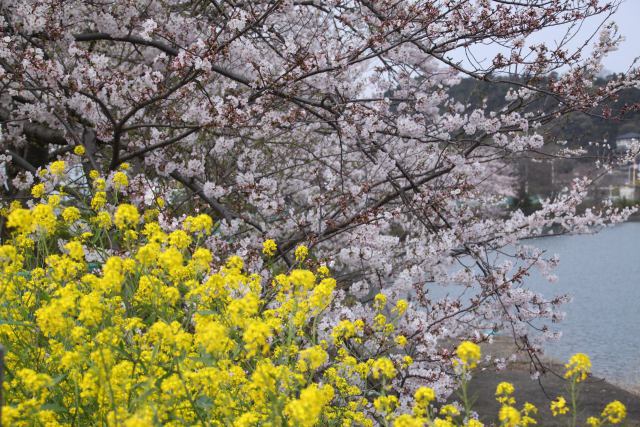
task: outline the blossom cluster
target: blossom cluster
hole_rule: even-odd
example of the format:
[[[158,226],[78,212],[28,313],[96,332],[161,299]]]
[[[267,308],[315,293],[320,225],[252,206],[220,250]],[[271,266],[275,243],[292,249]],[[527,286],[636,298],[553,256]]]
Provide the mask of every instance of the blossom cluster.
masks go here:
[[[7,348],[2,421],[10,426],[105,425],[115,426],[186,425],[396,426],[479,427],[483,425],[473,413],[467,392],[468,377],[481,361],[480,346],[467,340],[460,343],[452,356],[451,365],[463,405],[437,405],[437,399],[446,397],[426,379],[411,389],[401,386],[414,372],[411,347],[416,343],[401,332],[412,304],[401,298],[391,305],[387,294],[377,293],[371,301],[371,314],[332,317],[343,300],[328,266],[311,259],[308,247],[300,244],[295,250],[295,263],[288,267],[272,262],[279,249],[274,239],[262,241],[262,253],[269,268],[266,274],[251,273],[242,257],[234,255],[216,263],[209,239],[219,225],[207,214],[187,215],[171,221],[160,215],[163,199],[155,200],[157,207],[144,209],[126,200],[127,174],[119,171],[108,179],[90,172],[84,194],[76,198],[48,181],[35,184],[30,191],[36,200],[25,205],[15,201],[1,212],[10,233],[0,246],[0,342]],[[501,382],[496,391],[501,426],[533,426],[536,408],[528,403],[517,409],[512,385]],[[577,354],[568,362],[565,376],[573,387],[590,375],[591,363],[587,355]],[[589,418],[590,426],[621,423],[627,410],[619,401],[610,403],[599,418]],[[560,396],[550,405],[554,416],[577,412]],[[41,174],[62,177],[68,165],[59,160]]]
[[[321,326],[324,340],[329,319],[374,321],[412,294],[416,303],[396,324],[396,333],[411,338],[412,372],[394,382],[413,391],[421,385],[415,378],[429,378],[439,396],[450,392],[455,383],[449,375],[449,340],[484,340],[486,330],[509,330],[532,354],[555,335],[547,329],[538,332],[529,325],[559,320],[566,297],[527,289],[528,270],[539,269],[550,279],[558,259],[521,244],[521,239],[549,232],[584,232],[626,219],[630,211],[605,208],[582,211],[591,180],[568,183],[567,190],[541,201],[541,209],[531,214],[506,209],[503,201],[514,194],[516,166],[522,157],[581,156],[559,151],[547,137],[548,121],[576,110],[601,114],[597,104],[638,83],[640,76],[634,68],[598,89],[591,82],[601,70],[603,56],[620,42],[613,27],[607,26],[588,57],[582,52],[589,42],[526,47],[522,34],[534,35],[550,27],[569,29],[565,40],[575,40],[584,20],[610,16],[619,1],[592,0],[519,2],[404,0],[392,1],[287,1],[195,2],[193,7],[162,0],[116,0],[105,2],[78,0],[0,1],[0,118],[3,124],[0,157],[0,205],[6,209],[13,199],[38,203],[58,191],[82,196],[87,171],[93,196],[75,207],[96,212],[91,225],[106,230],[113,224],[126,238],[120,248],[136,243],[135,212],[126,206],[116,211],[109,191],[141,211],[159,209],[158,223],[173,232],[182,216],[207,210],[214,218],[216,232],[200,241],[219,265],[232,254],[241,254],[248,268],[266,278],[266,267],[311,262],[301,244],[344,280]],[[465,77],[512,88],[495,109],[452,94]],[[461,48],[470,49],[497,42],[506,50],[481,64],[449,61]],[[380,292],[389,299],[383,314],[366,303]],[[434,297],[433,284],[463,288],[465,293],[447,289],[445,298]],[[107,240],[107,231],[96,232],[91,239]],[[277,253],[271,243],[259,251],[265,238],[279,245]],[[45,206],[35,216],[48,216]],[[515,72],[526,76],[514,82]],[[559,78],[548,77],[561,69]]]
[[[212,252],[201,244],[214,228],[214,221],[206,214],[185,217],[174,231],[161,227],[153,210],[141,212],[133,204],[121,203],[112,206],[96,202],[100,188],[83,207],[66,206],[64,194],[46,195],[36,186],[40,201],[26,208],[15,202],[3,213],[11,235],[0,247],[0,292],[2,296],[0,340],[7,349],[6,361],[7,371],[2,421],[8,425],[121,425],[125,426],[182,425],[374,425],[379,417],[395,419],[398,399],[391,391],[391,381],[412,363],[409,357],[401,362],[390,360],[391,349],[407,343],[394,329],[394,322],[405,313],[407,303],[398,305],[389,321],[380,314],[375,325],[367,325],[363,320],[337,322],[323,338],[318,326],[332,301],[336,284],[325,265],[314,271],[297,265],[286,271],[274,271],[269,281],[247,271],[241,256],[230,256],[222,266],[214,266]],[[367,335],[382,334],[388,342],[385,354],[360,352]],[[422,388],[419,393],[421,405],[425,406],[436,397],[432,389]],[[301,245],[296,251],[300,263],[308,254],[308,249]],[[267,241],[265,248],[276,248]]]

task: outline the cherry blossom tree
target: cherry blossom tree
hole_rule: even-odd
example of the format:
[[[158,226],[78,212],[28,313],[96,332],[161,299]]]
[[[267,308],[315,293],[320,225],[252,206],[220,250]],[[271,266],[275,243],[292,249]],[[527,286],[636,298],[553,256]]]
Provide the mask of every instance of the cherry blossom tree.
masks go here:
[[[535,366],[543,340],[554,335],[536,320],[559,321],[564,297],[548,299],[527,289],[525,279],[533,266],[551,278],[557,259],[519,242],[552,229],[562,232],[581,232],[626,219],[630,212],[610,208],[579,210],[593,178],[609,166],[594,162],[594,175],[582,179],[530,215],[506,209],[502,201],[514,192],[514,165],[521,156],[543,153],[546,145],[544,125],[574,110],[597,115],[599,105],[623,89],[638,85],[638,72],[634,67],[599,89],[592,85],[605,57],[621,41],[613,24],[603,24],[595,35],[578,33],[585,19],[604,21],[616,11],[619,1],[577,0],[207,0],[0,0],[0,116],[2,126],[0,181],[5,201],[27,197],[39,170],[57,158],[109,176],[124,163],[132,164],[128,197],[144,206],[162,194],[171,210],[194,209],[210,212],[220,223],[220,232],[209,241],[218,257],[240,252],[260,266],[260,241],[271,237],[278,243],[278,262],[291,265],[295,246],[307,243],[318,260],[329,263],[342,285],[341,297],[334,303],[335,319],[372,318],[371,297],[380,291],[392,300],[412,296],[410,314],[400,326],[410,341],[405,351],[415,359],[412,372],[397,382],[399,389],[428,382],[444,395],[451,384],[443,362],[451,358],[450,339],[486,340],[486,330],[506,330],[530,353]],[[501,109],[473,108],[451,97],[448,91],[464,77],[511,87]],[[531,44],[528,37],[551,27],[564,32],[555,45]],[[501,52],[483,62],[474,57],[475,47],[485,44],[501,45]],[[432,296],[434,283],[447,287],[447,298]],[[77,145],[87,150],[81,158],[71,153]],[[576,153],[557,151],[554,156],[571,156]],[[47,181],[50,190],[61,183]],[[574,44],[577,33],[585,43]]]

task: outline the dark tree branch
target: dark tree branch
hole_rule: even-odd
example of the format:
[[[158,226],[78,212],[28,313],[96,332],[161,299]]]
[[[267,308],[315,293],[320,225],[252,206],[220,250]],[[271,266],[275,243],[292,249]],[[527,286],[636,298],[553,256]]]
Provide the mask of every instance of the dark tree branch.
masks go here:
[[[67,141],[62,131],[51,129],[41,124],[32,122],[27,119],[12,119],[9,111],[4,108],[0,108],[0,119],[3,123],[14,122],[18,122],[22,124],[24,135],[29,139],[42,145],[46,145],[50,144],[57,145],[66,145]]]

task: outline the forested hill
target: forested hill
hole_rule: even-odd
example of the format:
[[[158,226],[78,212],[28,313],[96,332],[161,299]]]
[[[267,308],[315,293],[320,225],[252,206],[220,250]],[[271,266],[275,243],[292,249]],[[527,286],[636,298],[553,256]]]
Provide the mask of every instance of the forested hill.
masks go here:
[[[546,139],[566,140],[570,146],[586,146],[591,142],[602,142],[606,139],[614,149],[616,137],[629,132],[640,132],[640,88],[630,88],[619,93],[617,99],[609,101],[601,108],[593,114],[589,114],[578,112],[570,114],[556,121],[545,130]],[[510,87],[517,89],[517,85],[498,84],[467,78],[451,89],[451,95],[456,99],[465,104],[469,104],[472,108],[482,108],[484,102],[488,111],[497,111],[507,104],[505,97]],[[550,97],[543,97],[534,104],[532,108],[545,107],[549,108],[555,105],[556,101]],[[596,79],[595,86],[603,86],[608,82],[609,78]],[[607,109],[611,110],[610,119],[602,118],[602,112]],[[511,81],[518,81],[514,76]]]

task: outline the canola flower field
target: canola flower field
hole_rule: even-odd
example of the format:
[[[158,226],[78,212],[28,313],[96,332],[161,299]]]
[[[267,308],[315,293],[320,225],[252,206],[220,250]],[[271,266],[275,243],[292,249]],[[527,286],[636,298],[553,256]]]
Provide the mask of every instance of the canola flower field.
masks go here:
[[[27,208],[17,201],[2,213],[11,235],[0,244],[0,342],[7,350],[2,425],[11,426],[231,426],[392,426],[481,427],[466,387],[481,357],[480,346],[467,340],[458,345],[452,367],[459,380],[458,404],[442,404],[427,384],[407,396],[398,395],[391,382],[414,362],[409,356],[398,357],[409,340],[395,331],[395,324],[405,313],[409,303],[402,299],[390,308],[383,293],[372,301],[378,313],[372,325],[361,320],[336,322],[327,339],[320,338],[318,326],[336,290],[336,282],[325,264],[310,268],[308,248],[299,245],[294,267],[280,271],[275,268],[269,281],[246,270],[242,257],[232,256],[222,265],[214,265],[212,252],[202,244],[216,225],[206,213],[185,217],[178,228],[169,231],[160,225],[156,208],[143,211],[128,203],[109,204],[105,180],[92,171],[89,178],[93,192],[85,205],[69,203],[64,193],[46,194],[44,184],[35,184],[31,194],[40,201]],[[591,363],[585,354],[575,354],[566,365],[567,395],[558,397],[550,404],[553,414],[575,427],[580,383],[590,374]],[[537,408],[528,402],[515,402],[513,384],[499,383],[494,395],[501,407],[496,425],[508,427],[536,425]],[[624,423],[627,408],[616,400],[604,407],[600,416],[586,420],[591,427]],[[277,254],[277,242],[266,239],[261,252],[267,261]],[[112,176],[114,191],[129,185],[125,171]],[[365,342],[375,339],[382,347],[377,356],[367,357]],[[47,173],[59,176],[65,174],[65,162],[54,162]]]

